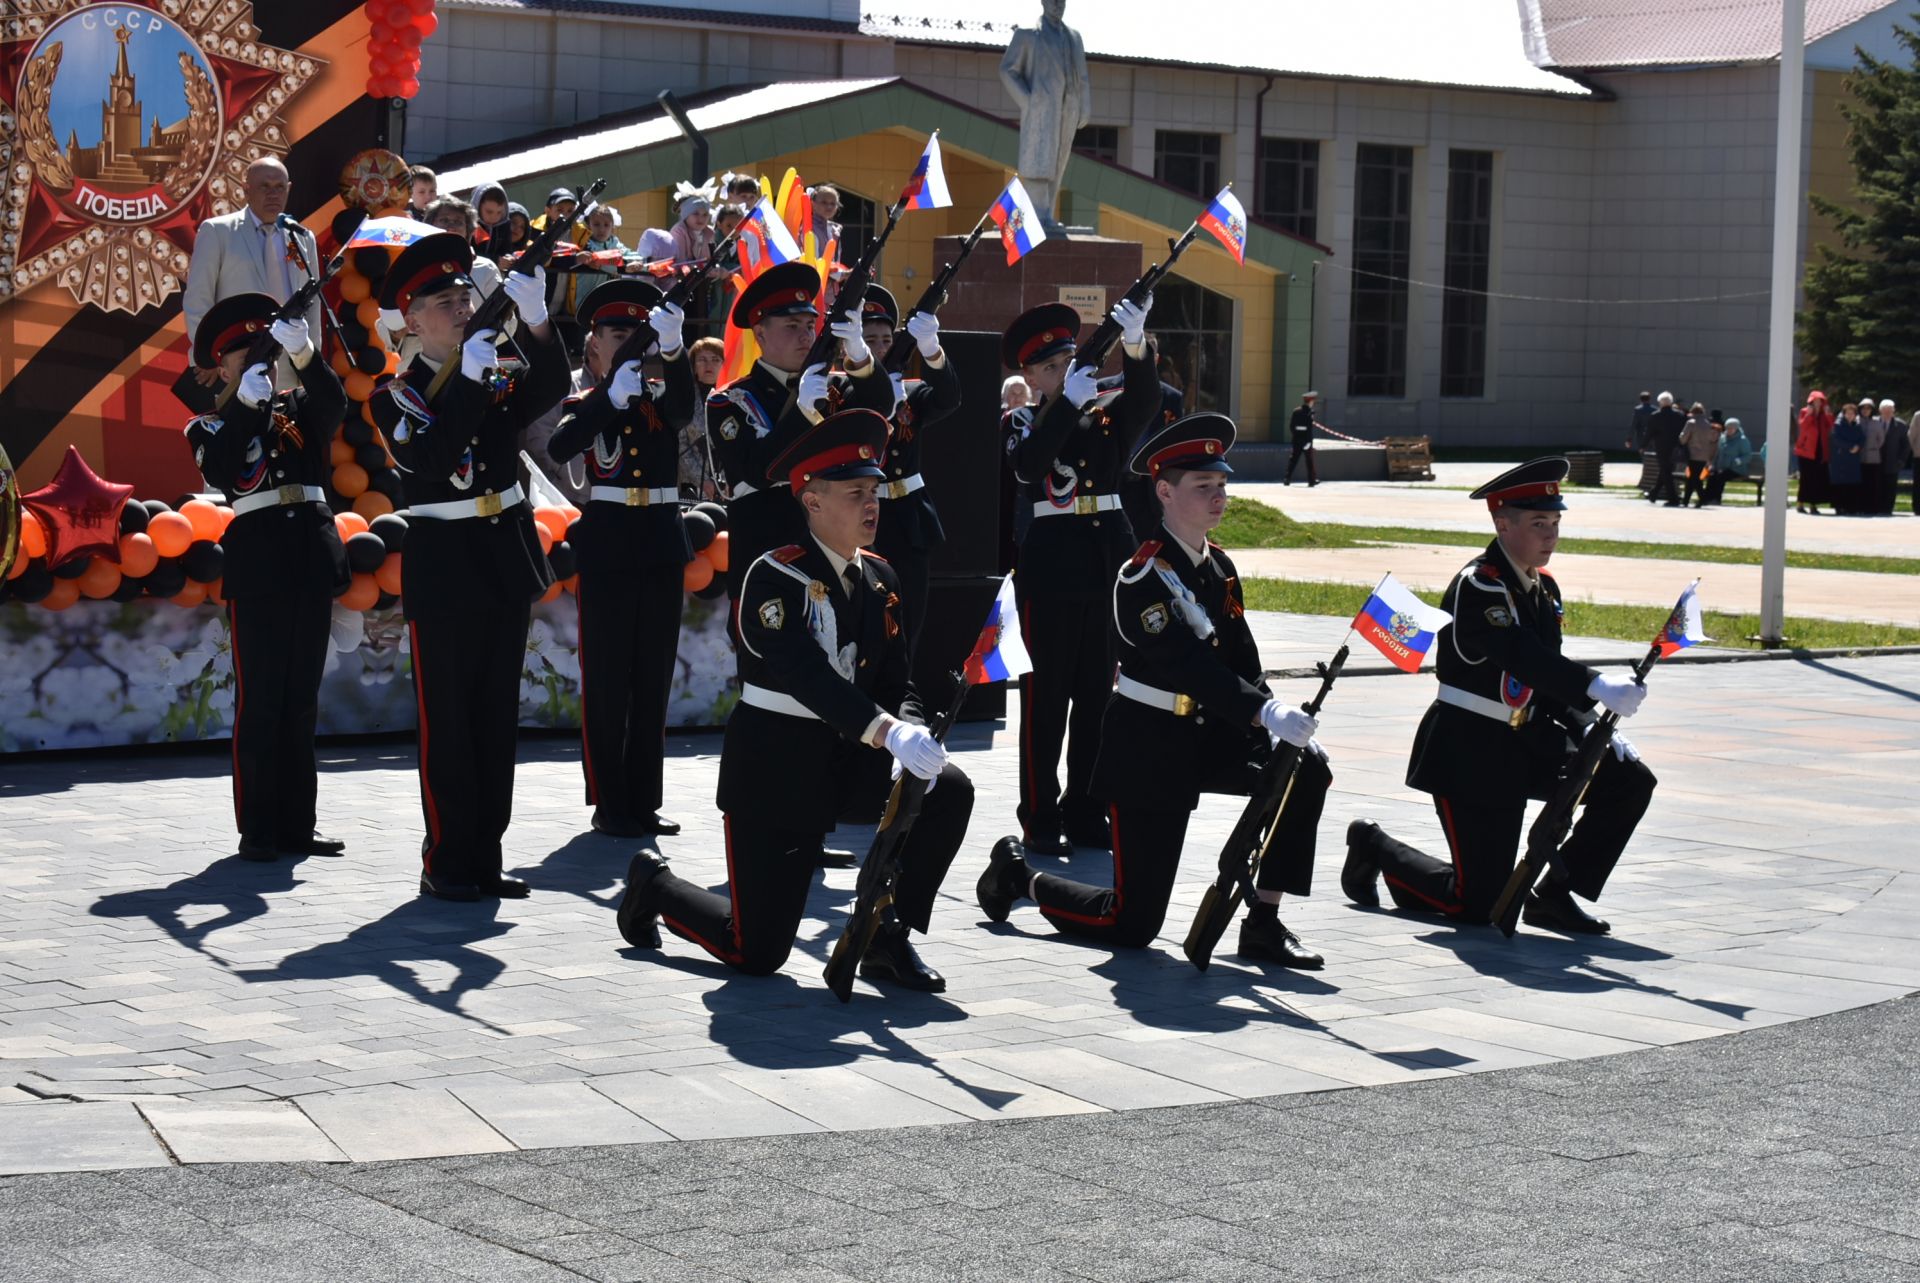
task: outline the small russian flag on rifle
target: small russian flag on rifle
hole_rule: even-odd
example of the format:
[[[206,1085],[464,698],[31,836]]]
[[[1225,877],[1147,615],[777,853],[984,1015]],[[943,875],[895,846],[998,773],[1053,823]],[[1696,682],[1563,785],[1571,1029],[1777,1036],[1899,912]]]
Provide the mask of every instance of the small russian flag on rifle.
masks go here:
[[[1681,650],[1712,640],[1705,635],[1702,613],[1697,597],[1697,578],[1684,591],[1675,607],[1652,644],[1659,649],[1663,659]]]
[[[931,136],[919,161],[903,192],[906,199],[904,207],[909,210],[936,209],[950,207],[953,203],[947,186],[936,129]]]
[[[1004,578],[974,647],[963,668],[964,677],[969,685],[1011,680],[1032,671],[1031,662],[1020,631],[1011,575]]]
[[[1198,220],[1199,224],[1217,238],[1239,263],[1243,265],[1247,233],[1247,217],[1241,204],[1233,194],[1230,185],[1221,190]]]
[[[1451,614],[1428,605],[1388,574],[1381,581],[1352,622],[1352,628],[1403,671],[1417,672],[1441,629],[1452,621]]]
[[[1015,263],[1047,238],[1040,217],[1023,185],[1016,175],[989,211],[989,217],[999,227],[1009,266]]]

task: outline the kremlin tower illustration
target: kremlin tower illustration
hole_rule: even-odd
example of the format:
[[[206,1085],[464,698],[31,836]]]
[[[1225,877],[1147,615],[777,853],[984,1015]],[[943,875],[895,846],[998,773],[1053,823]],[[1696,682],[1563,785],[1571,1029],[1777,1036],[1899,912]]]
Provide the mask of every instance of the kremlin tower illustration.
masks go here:
[[[188,139],[188,119],[163,127],[156,117],[142,146],[143,105],[136,95],[136,80],[129,68],[127,55],[128,29],[118,28],[114,33],[119,45],[117,66],[109,80],[107,97],[102,102],[102,134],[98,146],[83,148],[77,144],[77,132],[70,130],[66,155],[76,177],[90,180],[105,190],[134,190],[155,183],[167,168],[181,158]]]

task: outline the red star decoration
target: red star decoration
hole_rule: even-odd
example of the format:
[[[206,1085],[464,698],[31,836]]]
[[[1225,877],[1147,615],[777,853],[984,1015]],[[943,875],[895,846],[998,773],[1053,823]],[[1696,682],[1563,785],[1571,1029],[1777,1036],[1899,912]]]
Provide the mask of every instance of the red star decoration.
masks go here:
[[[35,514],[46,532],[48,568],[56,568],[71,560],[92,555],[106,556],[118,563],[119,516],[133,491],[132,485],[107,482],[94,473],[74,446],[69,445],[60,467],[50,483],[20,497],[21,503]]]

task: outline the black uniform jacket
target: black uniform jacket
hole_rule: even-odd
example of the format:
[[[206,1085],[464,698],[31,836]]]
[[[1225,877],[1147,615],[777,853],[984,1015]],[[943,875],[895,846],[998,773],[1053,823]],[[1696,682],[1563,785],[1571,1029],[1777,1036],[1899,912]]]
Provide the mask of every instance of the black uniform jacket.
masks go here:
[[[1127,463],[1140,433],[1157,420],[1161,407],[1160,386],[1149,345],[1145,357],[1125,357],[1121,387],[1101,393],[1084,414],[1057,396],[1010,412],[1002,420],[1004,446],[1018,483],[1017,502],[1031,506],[1040,503],[1071,511],[1079,500],[1118,496]],[[1036,517],[1026,531],[1020,569],[1029,576],[1045,577],[1050,588],[1079,584],[1101,592],[1136,544],[1124,513],[1117,509],[1088,515]]]
[[[1120,570],[1113,585],[1113,619],[1121,675],[1161,691],[1189,698],[1197,707],[1186,717],[1115,693],[1106,707],[1092,790],[1099,799],[1192,809],[1202,791],[1246,792],[1251,780],[1250,765],[1264,758],[1269,740],[1255,719],[1269,697],[1256,644],[1248,626],[1237,572],[1224,551],[1209,542],[1206,560],[1197,565],[1162,526]]]
[[[696,403],[696,386],[685,350],[663,365],[664,380],[648,380],[646,397],[634,396],[624,410],[616,408],[599,387],[568,400],[548,446],[550,456],[561,464],[587,451],[588,484],[634,490],[677,489],[680,431],[690,422]],[[577,555],[579,568],[595,576],[638,565],[684,565],[693,559],[677,501],[629,507],[607,501],[590,501],[584,507]]]
[[[268,405],[252,409],[235,396],[223,412],[196,417],[184,430],[203,478],[231,501],[289,486],[323,486],[330,474],[329,454],[331,439],[349,405],[338,377],[317,353],[299,373],[301,388],[277,394]],[[224,552],[223,595],[238,599],[326,587],[331,592],[343,591],[350,578],[343,547],[329,509],[321,502],[268,507],[234,517],[221,541]]]
[[[490,388],[456,371],[430,406],[423,400],[437,370],[419,355],[376,396],[386,404],[376,413],[403,474],[403,490],[409,507],[445,501],[474,501],[516,485],[522,436],[528,424],[553,408],[571,390],[570,375],[563,347],[551,333],[543,343],[524,331],[518,338],[528,362],[503,366]],[[535,532],[530,498],[495,515],[451,520],[417,517],[411,521],[402,569],[404,610],[409,620],[426,613],[483,612],[498,606],[523,607],[553,583],[552,571]]]
[[[1561,655],[1563,612],[1559,587],[1550,574],[1542,570],[1538,589],[1529,589],[1496,540],[1455,577],[1442,603],[1454,618],[1435,639],[1436,673],[1440,683],[1524,712],[1527,721],[1518,727],[1485,715],[1436,701],[1426,712],[1415,736],[1407,778],[1409,786],[1437,795],[1490,802],[1526,796],[1530,767],[1542,756],[1556,761],[1566,748],[1568,733],[1580,733],[1591,721],[1594,702],[1585,694],[1594,671]]]
[[[904,382],[904,394],[892,416],[894,428],[890,436],[884,466],[888,483],[918,475],[922,466],[920,433],[958,410],[962,397],[961,383],[950,359],[944,356],[939,367],[922,361],[924,378]],[[881,519],[890,528],[889,538],[898,538],[908,547],[926,551],[945,541],[945,532],[927,489],[923,488],[901,498],[887,500]]]
[[[863,590],[858,601],[848,600],[822,548],[809,535],[802,543],[773,550],[751,564],[739,600],[740,670],[742,682],[793,697],[817,716],[808,719],[740,703],[727,723],[717,794],[718,807],[728,813],[750,810],[800,832],[824,832],[834,826],[852,789],[866,789],[876,801],[883,799],[891,756],[857,741],[881,712],[924,724],[921,702],[910,682],[897,576],[886,562],[868,553],[861,556]],[[835,656],[830,659],[810,620],[817,603],[831,620]]]

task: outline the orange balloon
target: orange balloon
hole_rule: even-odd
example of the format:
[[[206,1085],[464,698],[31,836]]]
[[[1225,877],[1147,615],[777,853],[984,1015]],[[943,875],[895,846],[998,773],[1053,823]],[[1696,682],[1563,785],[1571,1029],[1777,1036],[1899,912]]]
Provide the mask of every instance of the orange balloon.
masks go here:
[[[569,519],[560,508],[548,506],[536,508],[534,514],[536,522],[548,535],[552,543],[565,542]]]
[[[683,586],[687,592],[697,592],[709,586],[715,577],[715,569],[703,551],[683,568]]]
[[[194,540],[218,541],[221,533],[222,524],[217,506],[207,500],[195,499],[182,504],[177,513],[188,520]]]
[[[399,362],[399,358],[397,352],[388,352],[385,369],[385,373],[389,375],[397,373]]]
[[[581,510],[571,504],[562,504],[559,510],[564,514],[568,525],[577,520],[582,516]],[[563,526],[562,534],[564,538],[565,529]]]
[[[57,611],[64,610],[80,598],[80,590],[77,580],[56,579],[52,588],[39,604],[47,609]]]
[[[355,367],[343,346],[335,350],[330,359],[330,364],[335,374],[343,378]]]
[[[549,526],[545,523],[536,520],[536,534],[540,544],[543,555],[551,553],[555,542]]]
[[[223,594],[223,579],[219,579],[204,585],[207,602],[216,605],[224,606],[225,602]]]
[[[350,500],[359,497],[367,490],[369,479],[367,471],[356,462],[349,462],[340,465],[333,470],[332,477],[333,487],[341,495]]]
[[[364,402],[371,396],[374,386],[372,377],[361,370],[356,369],[344,377],[344,388],[350,400]]]
[[[338,599],[341,605],[350,610],[365,611],[374,608],[378,601],[381,590],[373,574],[357,573],[352,576],[352,584]]]
[[[354,534],[367,532],[371,527],[367,519],[354,512],[348,511],[335,514],[334,518],[337,531],[343,543]]]
[[[717,571],[723,573],[728,570],[730,561],[730,545],[728,531],[719,531],[715,536],[703,553]]]
[[[151,537],[145,533],[134,533],[121,536],[119,543],[119,564],[123,575],[138,578],[144,577],[157,566],[159,555]]]
[[[37,516],[33,511],[22,506],[20,510],[21,528],[20,549],[22,560],[46,556],[47,547],[45,531]]]
[[[167,512],[151,516],[146,533],[160,557],[177,557],[185,553],[196,537],[193,525],[188,517],[177,512]]]
[[[361,404],[360,413],[363,420],[377,430],[378,426],[374,413],[371,400]]]
[[[357,304],[366,300],[371,292],[369,279],[351,267],[343,270],[338,277],[338,284],[341,297],[345,302]]]
[[[82,595],[88,598],[98,600],[109,596],[119,587],[123,572],[113,563],[101,557],[94,557],[89,560],[86,568],[75,581]]]
[[[401,592],[402,580],[402,554],[398,552],[388,554],[374,573],[375,580],[381,591],[398,596]]]
[[[189,580],[182,591],[169,599],[174,605],[186,608],[196,607],[206,602],[208,585]]]
[[[23,552],[16,556],[6,572],[6,580],[13,580],[24,574],[30,563],[30,559]]]
[[[576,574],[560,582],[567,593],[577,593],[578,575]]]
[[[393,511],[393,505],[386,495],[376,490],[368,489],[354,499],[352,510],[370,522],[377,517]]]
[[[556,581],[544,592],[539,600],[543,602],[550,602],[558,598],[563,593],[563,586],[560,581]]]
[[[215,506],[220,518],[220,538],[223,538],[235,515],[234,511],[229,505],[220,504]]]
[[[345,440],[344,435],[336,435],[331,441],[329,449],[329,460],[331,465],[336,466],[352,462],[355,458],[355,448]]]
[[[355,314],[356,318],[369,334],[369,343],[373,346],[382,346],[379,340],[377,330],[380,309],[377,298],[368,297],[358,303]]]

